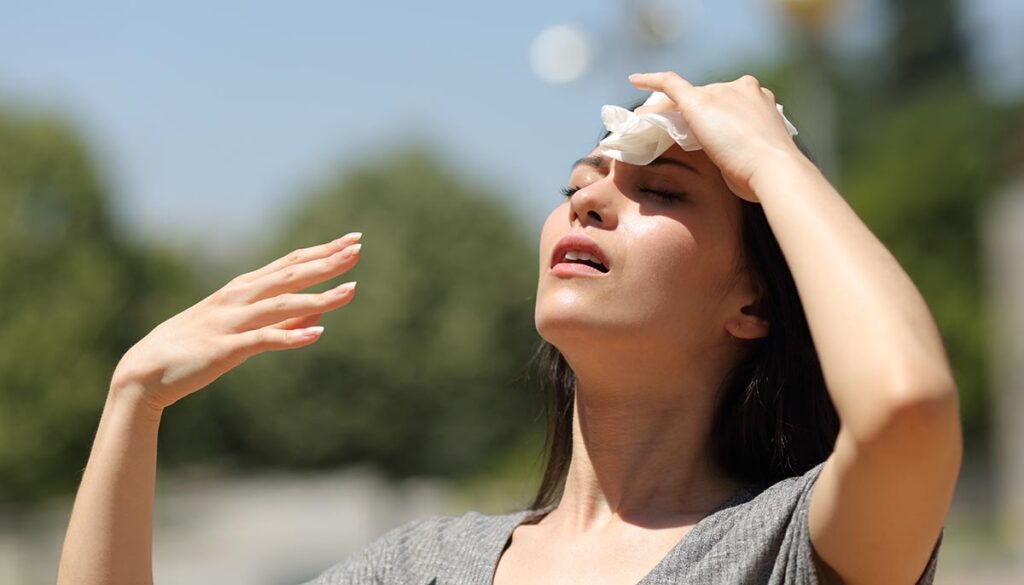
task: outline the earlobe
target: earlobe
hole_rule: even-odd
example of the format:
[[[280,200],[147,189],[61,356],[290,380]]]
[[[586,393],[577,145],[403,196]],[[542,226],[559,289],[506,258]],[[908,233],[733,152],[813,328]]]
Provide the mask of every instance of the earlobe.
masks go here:
[[[731,318],[726,324],[726,329],[730,334],[739,339],[744,339],[751,340],[766,337],[769,331],[769,322],[755,315],[748,315],[744,314]]]
[[[769,332],[769,322],[760,316],[760,300],[753,305],[746,305],[741,308],[739,314],[734,316],[727,321],[726,326],[727,331],[736,338],[751,340],[766,337]]]

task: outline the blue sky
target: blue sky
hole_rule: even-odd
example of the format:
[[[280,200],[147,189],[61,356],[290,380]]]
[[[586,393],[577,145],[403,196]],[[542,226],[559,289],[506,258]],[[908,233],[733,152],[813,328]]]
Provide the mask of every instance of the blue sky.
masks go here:
[[[696,81],[707,81],[741,63],[769,62],[781,49],[786,25],[768,0],[677,0],[683,35],[672,48],[658,53],[621,55],[625,1],[405,2],[199,2],[191,0],[153,4],[97,0],[90,3],[7,1],[0,17],[0,100],[24,108],[51,109],[67,114],[85,132],[114,195],[118,213],[132,234],[177,243],[196,243],[225,253],[252,245],[295,196],[342,165],[381,155],[410,136],[423,137],[464,173],[486,183],[506,200],[535,234],[549,209],[557,203],[569,162],[590,147],[600,131],[599,106],[640,96],[624,80],[630,69],[674,69]],[[1017,0],[974,0],[967,24],[976,34],[977,68],[988,76],[994,92],[1013,93],[1023,88],[1024,3]],[[576,83],[558,86],[546,85],[529,69],[528,46],[545,27],[574,22],[599,42],[595,71]],[[847,51],[867,50],[885,33],[878,0],[847,0],[834,31],[837,45]],[[358,228],[339,218],[338,234]]]

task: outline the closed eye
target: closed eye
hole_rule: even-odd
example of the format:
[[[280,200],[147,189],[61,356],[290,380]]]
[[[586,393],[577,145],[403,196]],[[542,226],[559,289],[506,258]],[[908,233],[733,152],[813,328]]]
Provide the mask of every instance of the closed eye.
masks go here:
[[[642,187],[637,190],[641,193],[647,194],[667,202],[681,200],[686,197],[686,193],[673,192],[653,189]]]
[[[672,192],[641,187],[637,190],[641,193],[644,193],[666,202],[681,200],[687,197],[685,193]],[[571,187],[562,187],[560,190],[563,196],[570,197],[582,188],[577,186],[573,186]]]

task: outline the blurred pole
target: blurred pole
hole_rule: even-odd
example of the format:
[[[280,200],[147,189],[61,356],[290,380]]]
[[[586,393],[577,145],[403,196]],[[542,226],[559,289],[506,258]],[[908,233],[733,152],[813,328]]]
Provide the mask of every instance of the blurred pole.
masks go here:
[[[581,26],[570,23],[550,26],[536,36],[529,48],[531,67],[536,75],[544,81],[553,85],[570,85],[593,72],[611,80],[611,96],[635,95],[636,91],[630,87],[626,79],[627,74],[650,69],[651,58],[671,47],[682,35],[684,23],[692,24],[696,9],[692,3],[697,0],[620,0],[621,18],[614,19],[614,27],[591,35]]]
[[[990,305],[989,322],[990,334],[989,341],[992,369],[991,401],[992,411],[992,439],[997,491],[995,515],[1000,535],[1017,562],[1024,562],[1024,419],[1024,305],[1024,182],[1024,177],[986,207],[982,218],[981,232],[983,237]]]
[[[692,8],[686,6],[691,12],[685,14],[681,0],[621,0],[622,17],[615,22],[622,28],[616,31],[613,37],[622,39],[615,49],[619,54],[619,64],[607,63],[605,72],[610,78],[612,96],[627,95],[636,97],[636,90],[632,89],[626,80],[626,76],[631,73],[658,70],[654,65],[656,57],[672,48],[680,39],[684,30],[684,22],[692,19]],[[671,69],[680,73],[685,77],[687,73],[679,68],[682,64],[673,64]]]
[[[791,117],[823,173],[834,185],[839,183],[839,167],[837,141],[835,87],[829,71],[830,60],[826,43],[826,27],[842,0],[773,0],[783,11],[795,26],[796,55],[794,56],[799,72],[795,80],[795,91]]]
[[[674,2],[667,0],[625,0],[623,21],[629,28],[631,54],[629,55],[632,67],[643,66],[647,57],[671,47],[682,35],[683,16],[678,0]]]

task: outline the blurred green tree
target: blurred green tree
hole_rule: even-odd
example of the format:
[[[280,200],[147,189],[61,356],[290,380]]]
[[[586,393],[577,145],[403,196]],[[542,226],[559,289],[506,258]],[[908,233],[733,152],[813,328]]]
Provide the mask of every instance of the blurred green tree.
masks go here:
[[[839,91],[848,107],[841,124],[847,143],[842,190],[859,214],[906,268],[934,312],[960,388],[966,447],[974,451],[988,449],[989,402],[986,312],[980,241],[980,213],[986,200],[996,194],[1018,170],[1012,157],[1014,143],[1024,130],[1024,102],[996,104],[984,98],[972,76],[961,1],[890,0],[891,33],[876,63],[890,62],[890,75],[871,85],[848,78]]]
[[[931,83],[938,81],[948,86],[954,83],[964,83],[969,81],[969,68],[968,43],[962,27],[962,12],[960,0],[889,0],[888,5],[892,23],[887,44],[887,51],[890,56],[889,84],[896,93],[907,94],[928,90]]]
[[[67,122],[51,116],[0,110],[0,501],[26,501],[69,490],[76,485],[85,462],[113,369],[123,352],[143,334],[140,325],[173,305],[176,292],[188,288],[189,275],[172,256],[124,243],[110,218],[108,196],[83,143]]]
[[[863,120],[865,133],[860,136],[860,145],[845,162],[842,190],[862,218],[897,257],[918,286],[936,318],[958,382],[967,446],[974,449],[986,447],[989,421],[987,333],[981,255],[979,218],[983,203],[1001,189],[1011,174],[1006,154],[1015,135],[1024,127],[1024,111],[1019,107],[1007,108],[988,104],[969,88],[950,83],[943,91],[930,92],[898,106],[878,111],[874,120]]]
[[[960,390],[966,447],[974,451],[988,448],[989,403],[986,310],[982,277],[979,215],[985,201],[1000,190],[1020,169],[1014,167],[1014,143],[1024,132],[1024,102],[997,105],[985,99],[970,78],[956,1],[892,0],[889,9],[894,21],[892,36],[878,54],[858,55],[852,62],[833,55],[829,67],[835,95],[841,174],[838,189],[869,227],[893,253],[921,291],[938,323]],[[801,56],[795,54],[759,76],[763,85],[772,89],[783,105],[793,98],[794,81],[801,75]],[[787,115],[800,128],[800,112],[787,110]]]
[[[327,241],[354,230],[364,232],[361,262],[350,273],[306,291],[319,292],[346,280],[359,280],[353,303],[324,317],[325,332],[319,342],[300,350],[259,355],[214,383],[215,387],[189,398],[195,408],[217,413],[218,426],[199,433],[231,450],[235,464],[308,468],[369,461],[395,476],[415,474],[456,475],[473,472],[513,442],[542,427],[534,414],[540,410],[541,398],[526,379],[527,364],[537,338],[532,316],[538,263],[535,248],[524,235],[521,219],[501,204],[491,189],[460,180],[423,147],[408,147],[352,170],[345,170],[297,204],[282,230],[246,267],[232,270],[223,277],[250,270],[293,249]],[[169,411],[164,421],[170,433],[195,436],[196,428],[176,427],[176,414]],[[172,447],[179,440],[165,439],[167,458],[187,458]]]
[[[284,228],[248,267],[224,267],[221,281],[298,247],[314,244],[355,229],[365,232],[362,263],[344,279],[360,278],[356,301],[346,309],[325,317],[325,337],[307,349],[261,355],[168,411],[161,434],[161,467],[210,463],[241,466],[322,467],[354,462],[373,462],[395,475],[471,473],[513,443],[541,429],[534,415],[541,403],[527,379],[527,365],[536,337],[532,318],[537,256],[519,221],[487,188],[462,182],[422,148],[412,148],[350,173],[345,172],[297,204]],[[109,198],[82,141],[67,123],[54,117],[0,111],[0,375],[0,501],[29,501],[74,489],[84,465],[113,368],[126,350],[156,325],[200,299],[219,285],[208,275],[218,273],[197,254],[175,253],[123,239],[109,212]]]

